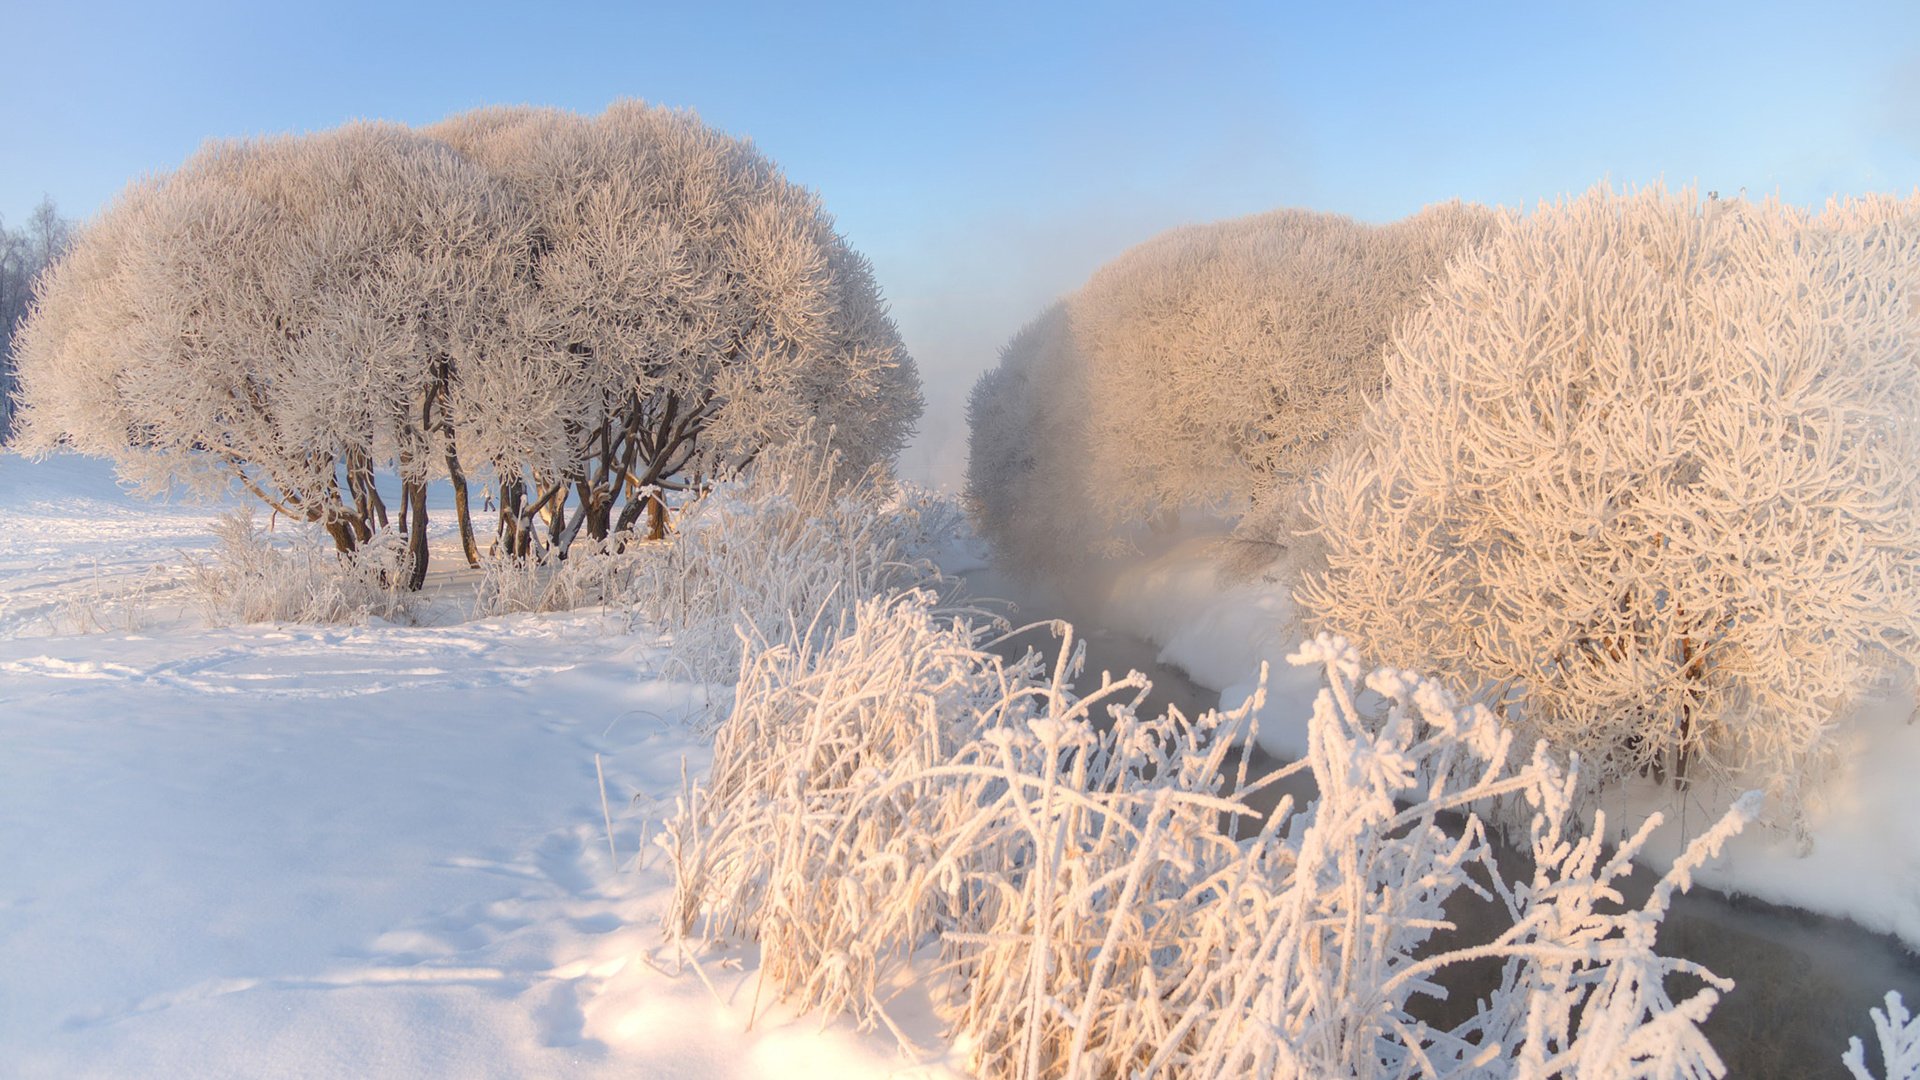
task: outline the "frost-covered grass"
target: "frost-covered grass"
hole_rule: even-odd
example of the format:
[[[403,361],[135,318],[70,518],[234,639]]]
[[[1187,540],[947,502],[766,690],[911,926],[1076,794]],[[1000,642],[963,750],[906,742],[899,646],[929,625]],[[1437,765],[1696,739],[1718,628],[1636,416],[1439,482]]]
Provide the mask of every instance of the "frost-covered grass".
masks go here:
[[[716,681],[731,679],[739,670],[743,645],[819,638],[836,631],[855,606],[868,597],[934,582],[939,574],[929,559],[933,547],[959,520],[950,502],[915,492],[889,490],[872,474],[845,485],[835,483],[836,456],[802,442],[769,449],[743,479],[720,485],[681,514],[673,539],[640,564],[633,588],[633,603],[672,632],[675,653],[701,677]]]
[[[1528,760],[1484,708],[1457,708],[1435,682],[1385,668],[1363,678],[1389,704],[1382,718],[1361,713],[1359,657],[1343,642],[1322,636],[1297,658],[1326,666],[1329,684],[1315,705],[1309,756],[1289,771],[1311,770],[1322,797],[1304,810],[1285,803],[1262,823],[1244,801],[1256,785],[1224,765],[1233,742],[1250,737],[1254,705],[1226,715],[1138,717],[1139,676],[1075,694],[1072,638],[1049,669],[1033,655],[1011,666],[980,647],[989,630],[939,616],[925,593],[862,604],[844,635],[823,648],[796,642],[748,653],[732,716],[717,734],[712,778],[689,786],[665,838],[677,881],[670,926],[707,942],[757,940],[769,982],[799,1004],[891,1027],[887,997],[905,969],[945,973],[941,1012],[981,1076],[1070,1076],[1719,1075],[1719,1061],[1696,1028],[1718,996],[1712,987],[1672,1000],[1663,980],[1682,971],[1724,988],[1711,974],[1653,953],[1654,934],[1670,894],[1755,811],[1749,800],[1697,840],[1641,908],[1618,909],[1614,883],[1629,867],[1637,839],[1612,852],[1570,832],[1577,781],[1538,749]],[[1490,955],[1505,961],[1499,988],[1465,1025],[1431,1031],[1408,1011],[1451,963]],[[1532,807],[1530,878],[1509,882],[1473,807],[1506,795]],[[1488,941],[1450,940],[1433,956],[1420,951],[1445,924],[1444,901],[1463,888],[1504,906],[1510,925]],[[1443,828],[1446,813],[1464,814],[1465,827]]]
[[[605,540],[579,540],[570,548],[567,558],[544,563],[537,560],[506,557],[493,553],[483,559],[476,589],[475,611],[483,615],[562,612],[591,607],[630,607],[633,603],[636,576],[649,553],[632,533],[618,533]]]
[[[397,622],[410,622],[418,599],[405,585],[405,539],[388,529],[376,533],[372,541],[350,555],[337,554],[316,529],[297,530],[292,542],[277,541],[259,527],[251,511],[242,509],[219,518],[215,526],[217,545],[209,558],[189,560],[190,580],[210,622],[321,624],[355,622],[373,618]]]

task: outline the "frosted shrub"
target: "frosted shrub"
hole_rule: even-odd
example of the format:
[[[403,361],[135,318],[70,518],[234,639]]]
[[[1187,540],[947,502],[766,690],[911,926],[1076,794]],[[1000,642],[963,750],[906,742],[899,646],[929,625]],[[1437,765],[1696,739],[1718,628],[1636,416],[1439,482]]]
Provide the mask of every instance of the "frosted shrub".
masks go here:
[[[760,939],[765,977],[790,998],[835,1012],[851,1012],[869,1024],[886,1016],[876,993],[883,964],[899,964],[924,938],[942,928],[931,898],[889,903],[888,890],[917,883],[918,869],[938,858],[930,806],[954,795],[933,778],[911,780],[900,788],[868,799],[877,777],[922,774],[949,761],[979,716],[1021,705],[1017,690],[1033,685],[1032,665],[1008,667],[978,649],[984,631],[936,618],[929,593],[913,592],[889,601],[872,598],[861,604],[845,633],[827,642],[805,637],[751,651],[742,666],[732,714],[715,734],[715,766],[706,784],[689,790],[665,840],[676,870],[676,890],[667,921],[673,932]],[[859,818],[847,812],[855,800],[864,800]]]
[[[1752,770],[1792,808],[1801,776],[1829,750],[1835,718],[1887,654],[1912,661],[1920,617],[1920,387],[1912,362],[1920,337],[1915,236],[1817,227],[1787,206],[1673,196],[1657,188],[1623,196],[1600,188],[1506,225],[1437,283],[1432,303],[1404,323],[1386,354],[1387,391],[1354,446],[1326,470],[1307,501],[1326,559],[1296,593],[1319,623],[1350,632],[1371,651],[1433,666],[1488,702],[1522,701],[1526,727],[1593,764],[1599,780],[1646,768]]]
[[[670,543],[650,547],[635,571],[634,603],[672,632],[674,652],[700,676],[720,682],[739,671],[742,641],[775,643],[833,630],[862,598],[930,581],[938,575],[916,548],[917,516],[888,505],[881,476],[873,471],[847,485],[837,479],[838,455],[814,441],[804,439],[768,449],[743,477],[720,484],[682,512]]]
[[[1484,707],[1457,708],[1438,683],[1386,668],[1364,678],[1385,714],[1362,714],[1358,654],[1342,640],[1322,635],[1295,659],[1325,665],[1330,683],[1315,706],[1307,760],[1321,798],[1303,811],[1285,801],[1263,824],[1245,800],[1260,785],[1225,767],[1230,746],[1251,736],[1253,710],[1143,719],[1134,712],[1145,681],[1136,674],[1079,697],[1068,682],[1080,658],[1069,639],[1049,674],[1035,656],[1011,666],[981,649],[985,630],[933,618],[930,597],[920,594],[861,605],[844,636],[826,648],[786,645],[748,656],[734,713],[719,732],[711,783],[690,788],[664,840],[678,873],[670,930],[708,939],[758,939],[767,984],[802,1003],[889,1026],[884,989],[917,952],[932,945],[952,978],[940,1007],[984,1077],[1135,1075],[1329,1077],[1469,1076],[1708,1077],[1723,1070],[1696,1027],[1718,998],[1712,987],[1675,1002],[1663,981],[1676,972],[1729,986],[1693,965],[1654,954],[1654,935],[1672,891],[1755,811],[1751,799],[1693,844],[1643,908],[1620,910],[1616,888],[1646,831],[1605,859],[1599,841],[1569,835],[1576,776],[1558,770],[1541,748],[1515,769],[1509,734]],[[1414,1020],[1412,1001],[1438,995],[1450,964],[1489,956],[1504,962],[1499,984],[1469,1021],[1447,1031]],[[1532,808],[1530,877],[1509,883],[1474,807],[1505,796]],[[1442,905],[1463,889],[1503,908],[1508,924],[1486,941],[1451,931]]]
[[[476,588],[476,616],[492,616],[518,613],[570,611],[593,606],[622,607],[633,605],[643,562],[657,555],[653,549],[631,533],[615,533],[604,540],[589,539],[572,544],[566,558],[547,561],[494,554],[482,560],[482,574]]]
[[[902,552],[911,561],[932,561],[945,549],[957,544],[964,545],[976,538],[961,498],[949,491],[896,480],[881,487],[889,493],[882,501],[881,510],[893,519]]]
[[[239,511],[223,516],[215,525],[217,543],[209,563],[193,562],[189,568],[191,583],[208,618],[215,622],[340,623],[375,617],[398,622],[413,620],[416,597],[405,585],[405,541],[388,530],[379,532],[352,554],[342,555],[313,543],[276,544],[255,522],[250,511]]]
[[[1889,992],[1885,999],[1885,1010],[1875,1009],[1871,1012],[1884,1071],[1877,1080],[1915,1080],[1920,1077],[1920,1020],[1909,1014],[1898,992]],[[1858,1037],[1849,1039],[1849,1049],[1841,1060],[1855,1080],[1876,1080],[1867,1065],[1864,1046]]]

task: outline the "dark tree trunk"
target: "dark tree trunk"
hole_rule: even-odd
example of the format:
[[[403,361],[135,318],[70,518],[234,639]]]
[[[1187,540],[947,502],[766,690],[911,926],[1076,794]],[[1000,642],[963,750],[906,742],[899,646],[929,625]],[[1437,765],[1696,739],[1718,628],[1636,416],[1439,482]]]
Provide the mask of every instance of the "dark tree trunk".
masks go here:
[[[620,513],[613,526],[613,531],[617,533],[623,533],[633,528],[638,521],[641,514],[649,504],[648,500],[643,497],[638,497],[630,494],[627,501],[622,507]]]
[[[648,535],[646,539],[655,541],[664,539],[666,535],[667,521],[666,507],[662,494],[656,490],[647,496]]]
[[[449,444],[446,460],[454,493],[455,509],[462,546],[469,568],[479,568],[479,554],[470,512],[469,491],[468,484],[456,453]]]
[[[546,508],[545,517],[549,545],[557,543],[566,526],[565,513],[569,492],[567,483],[563,480],[556,485],[553,498]]]
[[[353,531],[343,520],[328,520],[323,527],[334,541],[339,552],[343,554],[350,554],[357,549]]]
[[[519,529],[521,507],[524,499],[525,482],[518,479],[506,479],[504,474],[501,479],[496,530],[502,551],[510,558],[523,558],[520,542]]]
[[[579,489],[586,511],[585,528],[589,536],[596,540],[604,541],[609,534],[612,516],[612,502],[600,488],[583,484]]]
[[[426,481],[403,481],[403,509],[406,519],[407,538],[406,549],[407,587],[409,591],[417,591],[423,586],[428,567],[427,535],[428,515],[426,507]]]
[[[479,555],[471,517],[468,483],[459,459],[452,413],[449,408],[441,407],[437,424],[446,444],[445,457],[450,481],[453,488],[456,517],[464,555],[470,568],[479,568]],[[435,365],[436,384],[423,405],[423,425],[432,428],[435,423],[433,408],[436,402],[445,403],[452,377],[452,359],[443,354]]]

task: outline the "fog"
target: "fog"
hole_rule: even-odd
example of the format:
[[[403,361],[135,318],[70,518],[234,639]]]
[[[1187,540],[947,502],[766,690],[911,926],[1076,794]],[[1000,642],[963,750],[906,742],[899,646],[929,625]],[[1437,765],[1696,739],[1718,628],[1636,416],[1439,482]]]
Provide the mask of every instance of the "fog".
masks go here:
[[[966,408],[969,391],[982,372],[998,363],[999,352],[1016,331],[1059,296],[1080,286],[1095,269],[1138,242],[1186,220],[1168,204],[1101,207],[1060,216],[1011,212],[933,224],[906,239],[899,250],[871,253],[905,342],[920,368],[926,407],[915,438],[899,460],[899,473],[913,482],[959,491],[964,485],[968,442]]]

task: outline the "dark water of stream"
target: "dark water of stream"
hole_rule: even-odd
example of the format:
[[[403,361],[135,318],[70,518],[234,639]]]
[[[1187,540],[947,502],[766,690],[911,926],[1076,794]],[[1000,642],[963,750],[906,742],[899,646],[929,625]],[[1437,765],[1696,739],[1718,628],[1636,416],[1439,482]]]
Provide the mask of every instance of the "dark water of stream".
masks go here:
[[[1661,954],[1689,959],[1736,983],[1722,998],[1703,1027],[1733,1080],[1812,1080],[1849,1075],[1840,1062],[1850,1036],[1860,1036],[1868,1049],[1868,1063],[1879,1076],[1879,1055],[1868,1010],[1881,1006],[1888,990],[1899,990],[1910,1009],[1920,1008],[1920,959],[1897,939],[1840,920],[1696,886],[1689,893],[1676,896],[1658,937]],[[1097,683],[1100,672],[1142,671],[1154,684],[1140,710],[1151,716],[1172,705],[1193,716],[1218,705],[1219,694],[1192,681],[1182,670],[1160,662],[1158,646],[1136,636],[1100,629],[1096,612],[1067,598],[1041,595],[990,568],[962,575],[966,591],[974,597],[1011,597],[1020,605],[1012,615],[1015,625],[1054,617],[1071,621],[1087,647],[1084,679]],[[1443,981],[1453,993],[1451,1002],[1422,1004],[1419,1017],[1436,1026],[1451,1026],[1472,1013],[1474,999],[1498,985],[1498,961],[1453,969]],[[1486,940],[1499,913],[1468,894],[1447,911],[1468,940]],[[1629,904],[1643,903],[1659,875],[1638,867],[1621,889]],[[1003,646],[1010,659],[1031,646],[1051,655],[1059,643],[1037,631]],[[1284,763],[1257,748],[1250,748],[1249,778],[1266,774]],[[1314,795],[1310,779],[1284,788],[1301,806]],[[1257,809],[1270,810],[1283,793],[1278,786],[1259,793]],[[1691,993],[1697,982],[1675,976],[1670,993]]]

